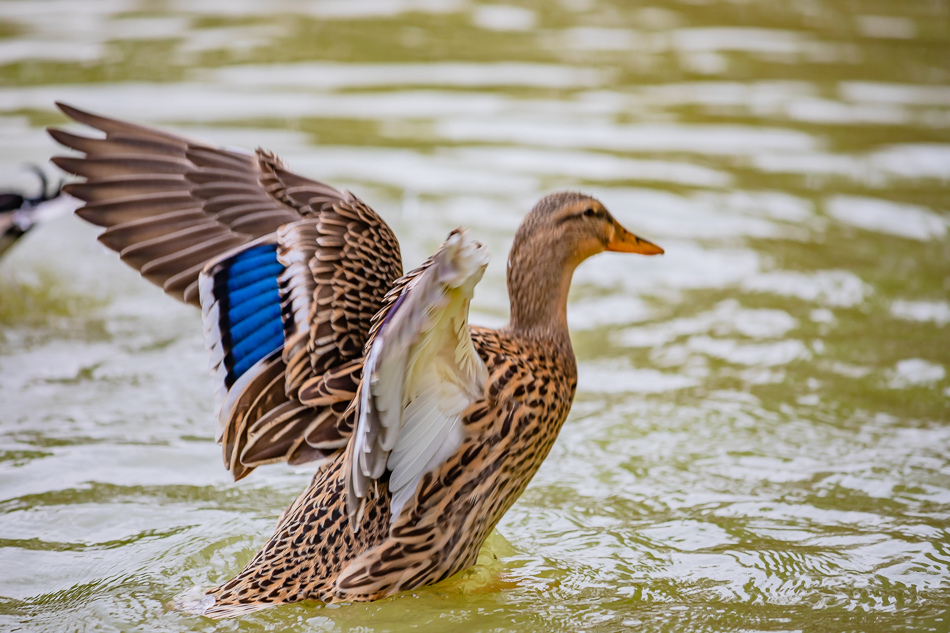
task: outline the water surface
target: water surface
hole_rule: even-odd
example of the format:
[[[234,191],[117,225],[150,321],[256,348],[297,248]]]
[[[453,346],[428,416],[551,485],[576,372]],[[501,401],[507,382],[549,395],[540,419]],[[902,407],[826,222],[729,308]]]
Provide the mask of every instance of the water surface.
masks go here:
[[[29,234],[0,264],[0,627],[7,630],[544,631],[950,631],[950,94],[950,6],[945,2],[671,2],[657,5],[601,0],[493,4],[459,0],[172,1],[124,0],[6,0],[0,6],[0,174],[3,185],[34,186],[20,166],[57,152],[42,127],[65,122],[53,100],[169,128],[216,144],[276,150],[295,171],[352,189],[382,214],[400,236],[407,269],[419,264],[455,226],[467,226],[495,255],[473,303],[473,322],[496,326],[506,320],[504,257],[520,218],[543,193],[571,187],[598,195],[624,224],[667,248],[663,258],[602,255],[577,270],[569,312],[581,372],[578,396],[558,443],[527,491],[491,535],[475,570],[435,587],[362,606],[290,605],[221,624],[167,610],[166,603],[189,588],[210,586],[238,572],[267,538],[278,515],[311,477],[309,468],[268,467],[239,483],[230,482],[213,439],[212,392],[197,311],[166,298],[94,241],[96,230],[67,215]]]

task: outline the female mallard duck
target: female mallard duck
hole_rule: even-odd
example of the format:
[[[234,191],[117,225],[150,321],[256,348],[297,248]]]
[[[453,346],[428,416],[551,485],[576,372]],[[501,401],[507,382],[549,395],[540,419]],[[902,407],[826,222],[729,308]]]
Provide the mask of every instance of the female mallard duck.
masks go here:
[[[499,330],[468,326],[469,301],[489,259],[484,247],[461,230],[453,231],[437,253],[415,270],[402,276],[398,242],[387,224],[356,196],[285,171],[276,156],[259,150],[254,155],[213,148],[166,133],[60,106],[69,117],[105,132],[105,138],[86,138],[53,128],[52,138],[86,156],[53,158],[57,166],[87,179],[66,189],[86,204],[76,213],[107,230],[98,239],[170,295],[201,307],[218,393],[216,410],[226,465],[238,480],[263,463],[325,460],[309,486],[283,514],[272,537],[237,577],[211,590],[188,609],[217,619],[298,600],[368,601],[438,582],[472,565],[487,535],[524,489],[548,453],[570,409],[576,386],[576,364],[567,327],[566,302],[573,271],[585,259],[604,250],[659,254],[663,249],[626,231],[596,199],[575,192],[544,197],[527,216],[516,234],[508,264],[511,323]]]

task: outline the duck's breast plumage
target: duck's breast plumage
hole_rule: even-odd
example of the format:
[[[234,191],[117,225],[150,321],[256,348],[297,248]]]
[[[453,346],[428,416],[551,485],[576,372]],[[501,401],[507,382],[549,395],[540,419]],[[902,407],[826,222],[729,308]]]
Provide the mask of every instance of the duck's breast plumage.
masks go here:
[[[562,345],[543,341],[524,341],[493,330],[472,327],[471,334],[475,348],[486,365],[488,376],[483,397],[472,403],[462,416],[463,440],[451,456],[438,468],[426,472],[398,517],[394,517],[387,537],[342,568],[333,588],[333,600],[371,600],[440,581],[473,564],[482,544],[505,512],[521,494],[548,453],[568,413],[576,385],[573,353]],[[385,503],[385,495],[379,495],[376,502]]]

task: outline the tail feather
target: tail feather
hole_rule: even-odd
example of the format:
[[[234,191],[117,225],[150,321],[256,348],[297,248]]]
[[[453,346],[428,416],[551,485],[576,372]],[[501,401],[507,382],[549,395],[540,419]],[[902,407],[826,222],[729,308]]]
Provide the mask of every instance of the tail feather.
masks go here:
[[[213,595],[207,593],[200,599],[188,599],[184,596],[173,601],[171,605],[175,610],[194,615],[198,615],[217,620],[242,616],[268,608],[284,604],[283,602],[263,603],[265,602],[247,603],[220,601]]]

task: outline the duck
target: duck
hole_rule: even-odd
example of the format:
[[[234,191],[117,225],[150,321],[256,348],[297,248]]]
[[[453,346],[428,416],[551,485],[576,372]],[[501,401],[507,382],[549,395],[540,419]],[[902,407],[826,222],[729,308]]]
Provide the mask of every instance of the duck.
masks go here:
[[[56,166],[83,179],[64,188],[85,204],[75,212],[84,220],[106,228],[97,239],[170,296],[200,308],[215,390],[215,413],[225,466],[237,481],[261,465],[317,463],[312,481],[280,516],[273,534],[240,573],[176,608],[215,619],[238,616],[272,606],[306,600],[325,603],[373,601],[437,583],[473,565],[485,539],[524,490],[548,454],[569,413],[577,385],[577,365],[568,329],[567,301],[573,273],[583,261],[604,251],[656,255],[664,249],[624,228],[598,199],[572,190],[545,195],[529,212],[516,232],[506,266],[511,320],[498,330],[469,324],[469,303],[490,259],[486,248],[465,229],[455,229],[432,256],[404,275],[398,239],[383,219],[356,195],[292,173],[272,152],[221,149],[155,129],[56,104],[68,118],[104,134],[88,137],[51,127],[51,138],[79,154],[52,158]]]
[[[37,224],[40,215],[39,211],[43,204],[56,199],[60,196],[62,184],[50,188],[47,176],[43,170],[35,165],[28,165],[29,169],[39,177],[41,187],[39,195],[32,197],[16,191],[8,191],[0,192],[0,257],[4,254],[21,238]]]

